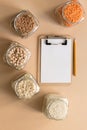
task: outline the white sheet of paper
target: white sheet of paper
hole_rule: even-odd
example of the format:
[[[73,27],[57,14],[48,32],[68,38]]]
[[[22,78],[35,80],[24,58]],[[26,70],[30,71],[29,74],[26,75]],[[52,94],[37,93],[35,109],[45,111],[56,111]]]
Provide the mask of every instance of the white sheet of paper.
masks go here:
[[[72,68],[72,47],[73,49],[72,44],[73,46],[72,41],[71,39],[67,39],[67,45],[60,45],[62,44],[56,45],[46,45],[46,39],[41,39],[41,83],[69,83],[71,82]],[[50,39],[49,37],[48,42],[49,42],[53,44],[54,43],[61,43],[65,41],[65,39],[60,39],[54,38],[56,39]]]

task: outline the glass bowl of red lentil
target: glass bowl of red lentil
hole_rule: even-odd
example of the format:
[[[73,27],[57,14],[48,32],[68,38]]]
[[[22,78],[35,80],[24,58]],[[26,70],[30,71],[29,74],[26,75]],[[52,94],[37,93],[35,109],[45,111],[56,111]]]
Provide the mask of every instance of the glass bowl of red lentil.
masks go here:
[[[75,24],[78,23],[84,19],[84,10],[82,6],[79,2],[67,2],[63,8],[62,11],[62,15],[65,20],[69,23],[71,24]]]
[[[17,14],[13,21],[13,27],[18,34],[22,37],[26,37],[25,38],[31,35],[38,29],[39,25],[39,21],[37,19],[30,11],[26,10],[23,10]]]
[[[16,69],[19,70],[23,69],[24,67],[27,63],[30,58],[31,54],[29,50],[19,43],[15,42],[12,42],[8,49],[7,50],[4,56],[4,60],[7,64]]]
[[[57,13],[58,14],[59,14],[60,17],[63,24],[63,25],[68,26],[69,26],[69,27],[78,23],[79,23],[84,20],[85,14],[85,12],[81,4],[76,0],[77,1],[72,0],[67,2],[66,2],[62,4],[57,7],[55,12],[58,17]]]

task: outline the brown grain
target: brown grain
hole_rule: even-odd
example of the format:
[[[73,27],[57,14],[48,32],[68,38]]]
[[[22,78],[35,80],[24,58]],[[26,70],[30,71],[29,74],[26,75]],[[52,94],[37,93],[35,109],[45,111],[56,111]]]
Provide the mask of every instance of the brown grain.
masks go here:
[[[16,20],[16,21],[15,25],[18,31],[22,34],[29,33],[31,30],[32,32],[32,30],[34,27],[34,21],[33,17],[30,16],[26,14],[23,14],[19,16]]]

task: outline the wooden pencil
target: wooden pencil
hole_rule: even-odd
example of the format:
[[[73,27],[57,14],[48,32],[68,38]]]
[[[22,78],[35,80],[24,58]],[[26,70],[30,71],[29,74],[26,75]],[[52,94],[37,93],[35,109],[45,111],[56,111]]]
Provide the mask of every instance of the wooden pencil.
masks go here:
[[[76,58],[76,40],[74,40],[73,47],[73,75],[76,76],[77,72],[77,71]]]

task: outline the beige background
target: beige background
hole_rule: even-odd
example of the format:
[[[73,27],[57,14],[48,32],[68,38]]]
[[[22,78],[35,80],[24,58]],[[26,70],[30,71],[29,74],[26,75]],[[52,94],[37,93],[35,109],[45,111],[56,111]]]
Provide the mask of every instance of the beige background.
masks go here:
[[[0,0],[0,130],[87,130],[87,18],[80,24],[71,28],[67,28],[60,26],[54,18],[53,13],[54,8],[59,4],[65,0]],[[43,86],[41,87],[41,91],[38,95],[33,97],[32,100],[24,101],[19,100],[15,95],[12,89],[11,88],[11,81],[14,79],[24,71],[25,71],[29,72],[33,74],[36,79],[37,77],[37,52],[38,36],[42,34],[69,34],[77,39],[77,68],[78,70],[77,77],[73,77],[73,80],[71,85],[65,86],[66,85],[59,86],[61,85],[55,86]],[[47,119],[41,112],[41,108],[43,97],[47,92],[55,92],[60,94],[68,98],[69,100],[69,111],[68,116],[65,120],[61,121],[55,121]],[[19,13],[17,12],[24,9],[28,9],[32,12],[39,18],[40,26],[37,32],[27,39],[22,39],[15,34],[13,32],[11,29],[9,24],[14,14]],[[2,56],[7,47],[10,40],[14,40],[19,42],[23,44],[27,47],[28,47],[32,54],[32,56],[29,63],[28,63],[23,71],[16,71],[14,70],[4,63],[3,64]],[[86,12],[87,10],[87,0],[83,0],[81,1],[85,9]]]

